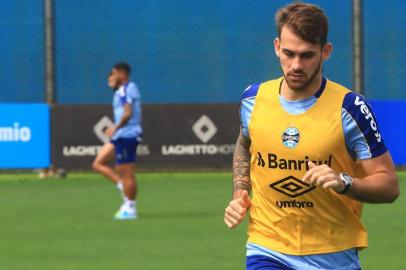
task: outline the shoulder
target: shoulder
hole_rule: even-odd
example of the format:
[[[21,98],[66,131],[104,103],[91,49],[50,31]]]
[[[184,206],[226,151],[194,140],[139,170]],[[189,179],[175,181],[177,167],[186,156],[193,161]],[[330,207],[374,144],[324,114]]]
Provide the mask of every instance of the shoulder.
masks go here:
[[[248,99],[256,98],[257,94],[258,95],[260,88],[276,87],[278,88],[282,78],[278,78],[278,79],[255,83],[248,86],[243,92],[241,96],[241,101]]]
[[[373,139],[380,143],[382,139],[382,137],[379,131],[377,121],[375,115],[371,106],[363,96],[357,93],[353,92],[348,92],[345,96],[343,100],[342,109],[351,116],[352,119],[356,122],[358,126],[364,133],[368,133],[373,134]]]
[[[126,85],[125,90],[130,96],[134,97],[138,97],[139,95],[139,90],[137,86],[134,82],[130,81],[132,82],[130,82]]]
[[[261,84],[260,81],[259,83],[255,83],[250,85],[245,89],[241,95],[241,96],[240,100],[242,101],[246,99],[255,98],[257,95],[259,88]]]
[[[256,99],[258,92],[259,89],[262,83],[255,83],[250,85],[245,89],[241,95],[240,102],[240,113],[241,127],[242,133],[245,137],[249,137],[249,125],[251,118]]]
[[[336,82],[330,80],[327,77],[325,85],[325,89],[334,95],[335,98],[341,97],[341,98],[345,97],[348,93],[354,93],[354,92],[345,86]]]
[[[138,87],[137,86],[134,82],[130,81],[130,83],[129,81],[126,87],[125,87],[127,91],[138,91]]]
[[[372,115],[372,110],[370,105],[367,101],[364,96],[360,94],[355,92],[349,91],[349,92],[345,94],[342,105],[342,108],[352,115],[360,116],[362,115],[371,113]],[[371,118],[372,116],[368,117]]]
[[[356,143],[361,141],[365,144],[369,154],[365,157],[373,157],[381,155],[387,150],[382,137],[377,121],[376,117],[371,106],[363,95],[353,92],[348,92],[343,99],[342,108],[343,125],[347,137],[354,137],[348,139],[354,141],[354,143],[359,145],[362,143]],[[359,141],[355,139],[359,137]],[[365,159],[363,157],[359,159]]]

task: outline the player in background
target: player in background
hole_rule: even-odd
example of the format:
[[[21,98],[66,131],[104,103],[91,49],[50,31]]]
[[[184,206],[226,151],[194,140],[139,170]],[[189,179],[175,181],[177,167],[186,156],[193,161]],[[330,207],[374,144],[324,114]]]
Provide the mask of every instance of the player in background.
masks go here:
[[[93,163],[93,169],[100,173],[112,181],[122,193],[123,197],[123,204],[115,215],[115,219],[137,219],[137,214],[136,205],[137,185],[135,175],[136,149],[142,138],[141,113],[141,107],[140,94],[138,89],[134,82],[130,81],[131,68],[129,64],[121,62],[114,65],[112,72],[109,77],[108,84],[114,90],[113,101],[113,109],[115,126],[106,130],[106,134],[111,138],[110,142],[104,145]],[[116,171],[108,166],[109,161],[115,157]]]
[[[332,52],[332,44],[327,42],[328,20],[323,11],[315,5],[295,2],[280,9],[275,17],[279,35],[274,42],[275,53],[279,59],[283,76],[277,79],[251,85],[243,92],[241,100],[241,131],[237,141],[233,164],[233,178],[234,190],[233,197],[225,211],[225,223],[230,228],[237,227],[249,211],[249,220],[247,250],[247,270],[294,269],[304,269],[308,270],[323,269],[333,270],[343,269],[350,270],[361,269],[357,251],[367,247],[367,232],[361,221],[362,203],[393,203],[400,194],[397,177],[391,156],[385,145],[372,110],[364,97],[322,76],[323,65]]]
[[[93,163],[93,169],[103,175],[113,183],[114,183],[124,198],[123,190],[123,186],[119,176],[114,169],[109,166],[109,163],[114,160],[115,154],[115,148],[113,143],[110,141],[105,143],[100,150],[97,155]],[[108,85],[114,92],[118,90],[119,86],[119,82],[111,70],[107,78]]]

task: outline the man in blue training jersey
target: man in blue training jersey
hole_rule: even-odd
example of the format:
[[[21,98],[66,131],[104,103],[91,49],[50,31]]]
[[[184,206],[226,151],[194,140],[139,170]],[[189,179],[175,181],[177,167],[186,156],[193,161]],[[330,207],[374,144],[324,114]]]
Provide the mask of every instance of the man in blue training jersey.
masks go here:
[[[135,174],[136,151],[137,147],[141,140],[143,130],[141,124],[141,104],[139,91],[135,83],[130,80],[131,68],[129,64],[121,62],[114,65],[108,80],[109,86],[114,90],[113,101],[113,106],[115,126],[106,130],[106,134],[111,138],[110,142],[106,143],[99,152],[93,164],[93,168],[113,182],[122,193],[123,197],[123,204],[115,215],[116,219],[137,219],[136,202],[137,187],[134,172]],[[116,171],[109,167],[108,163],[115,155]]]

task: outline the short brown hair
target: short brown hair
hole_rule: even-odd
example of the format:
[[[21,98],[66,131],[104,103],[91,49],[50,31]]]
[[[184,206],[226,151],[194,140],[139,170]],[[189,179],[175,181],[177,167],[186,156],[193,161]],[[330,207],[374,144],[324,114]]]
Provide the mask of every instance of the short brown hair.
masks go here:
[[[297,35],[305,41],[323,46],[327,43],[328,30],[329,28],[328,19],[323,10],[316,5],[298,2],[294,2],[283,7],[278,10],[275,17],[279,38],[283,27],[286,26]]]
[[[126,72],[127,75],[130,75],[131,73],[131,66],[126,62],[119,62],[115,64],[113,68],[117,70],[123,71]]]

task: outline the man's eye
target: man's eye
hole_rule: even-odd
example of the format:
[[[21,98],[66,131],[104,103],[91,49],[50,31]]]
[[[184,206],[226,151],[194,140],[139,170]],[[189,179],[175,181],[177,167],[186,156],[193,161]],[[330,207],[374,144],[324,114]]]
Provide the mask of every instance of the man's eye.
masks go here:
[[[307,59],[311,58],[315,55],[311,53],[308,54],[304,54],[303,53],[302,58]]]
[[[286,56],[290,58],[294,56],[295,55],[291,52],[286,51],[284,52]]]

